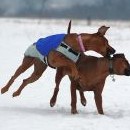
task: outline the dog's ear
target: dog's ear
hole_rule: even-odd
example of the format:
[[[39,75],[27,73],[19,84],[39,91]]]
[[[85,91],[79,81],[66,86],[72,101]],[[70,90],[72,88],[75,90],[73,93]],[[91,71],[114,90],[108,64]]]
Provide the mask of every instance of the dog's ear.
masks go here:
[[[101,35],[105,35],[106,31],[111,27],[102,26],[98,29],[98,33]]]

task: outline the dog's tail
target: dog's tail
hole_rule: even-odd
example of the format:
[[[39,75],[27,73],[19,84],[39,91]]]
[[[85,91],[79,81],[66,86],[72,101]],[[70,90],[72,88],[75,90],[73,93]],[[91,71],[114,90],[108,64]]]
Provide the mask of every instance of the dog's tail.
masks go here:
[[[71,26],[71,19],[68,25],[67,34],[70,34]]]

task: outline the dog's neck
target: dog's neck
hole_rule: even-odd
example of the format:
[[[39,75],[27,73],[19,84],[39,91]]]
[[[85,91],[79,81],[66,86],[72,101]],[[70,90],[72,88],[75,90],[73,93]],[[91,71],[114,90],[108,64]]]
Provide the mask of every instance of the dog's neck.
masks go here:
[[[85,48],[83,50],[81,46],[83,46],[84,48],[84,42],[81,35],[75,34],[77,33],[73,33],[71,34],[67,34],[64,39],[64,42],[70,46],[73,50],[78,52],[82,52],[86,51]],[[79,36],[80,36],[80,37],[79,38]],[[83,45],[81,45],[81,44],[82,44]]]
[[[115,74],[115,69],[114,62],[113,58],[103,58],[105,63],[105,70],[106,68],[107,75],[111,75]]]
[[[87,51],[91,50],[96,51],[98,54],[99,52],[98,53],[95,45],[94,47],[93,44],[90,42],[93,37],[95,34],[81,33],[80,36],[82,37],[82,41],[84,45],[85,51]]]

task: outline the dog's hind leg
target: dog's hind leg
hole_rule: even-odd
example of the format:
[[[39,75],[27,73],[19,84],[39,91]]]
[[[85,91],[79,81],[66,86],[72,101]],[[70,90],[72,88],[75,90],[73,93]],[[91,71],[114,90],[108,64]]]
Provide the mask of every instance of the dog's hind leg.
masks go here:
[[[63,69],[59,67],[58,69],[57,67],[57,70],[55,80],[56,86],[55,86],[53,95],[50,101],[50,106],[53,107],[55,105],[58,93],[59,89],[59,85],[61,81],[64,76],[63,71]]]
[[[19,96],[21,92],[25,86],[38,80],[46,69],[47,67],[47,65],[46,65],[41,61],[37,59],[35,59],[34,64],[34,71],[30,77],[26,79],[24,79],[22,84],[21,85],[18,89],[18,90],[13,93],[13,97],[18,96]]]
[[[15,73],[8,82],[1,90],[1,92],[2,94],[6,92],[7,90],[8,92],[8,90],[14,81],[20,74],[24,72],[33,64],[34,58],[30,57],[24,57],[22,64],[19,66]]]
[[[49,54],[49,58],[48,59],[50,64],[54,67],[64,67],[69,68],[70,71],[69,71],[68,75],[72,77],[76,80],[77,79],[79,79],[78,71],[76,66],[75,63],[59,52],[55,51],[51,51]]]
[[[74,114],[78,113],[77,110],[77,105],[76,107],[77,102],[77,98],[76,89],[77,83],[73,80],[71,80],[71,113]]]

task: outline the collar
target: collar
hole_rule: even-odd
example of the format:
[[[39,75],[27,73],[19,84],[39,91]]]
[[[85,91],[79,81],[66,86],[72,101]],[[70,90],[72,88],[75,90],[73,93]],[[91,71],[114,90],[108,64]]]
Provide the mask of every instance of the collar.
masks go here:
[[[113,63],[113,61],[111,57],[109,59],[109,72],[110,74],[114,74]]]
[[[85,52],[85,48],[83,43],[81,35],[78,35],[77,39],[78,41],[78,43],[82,52]]]

